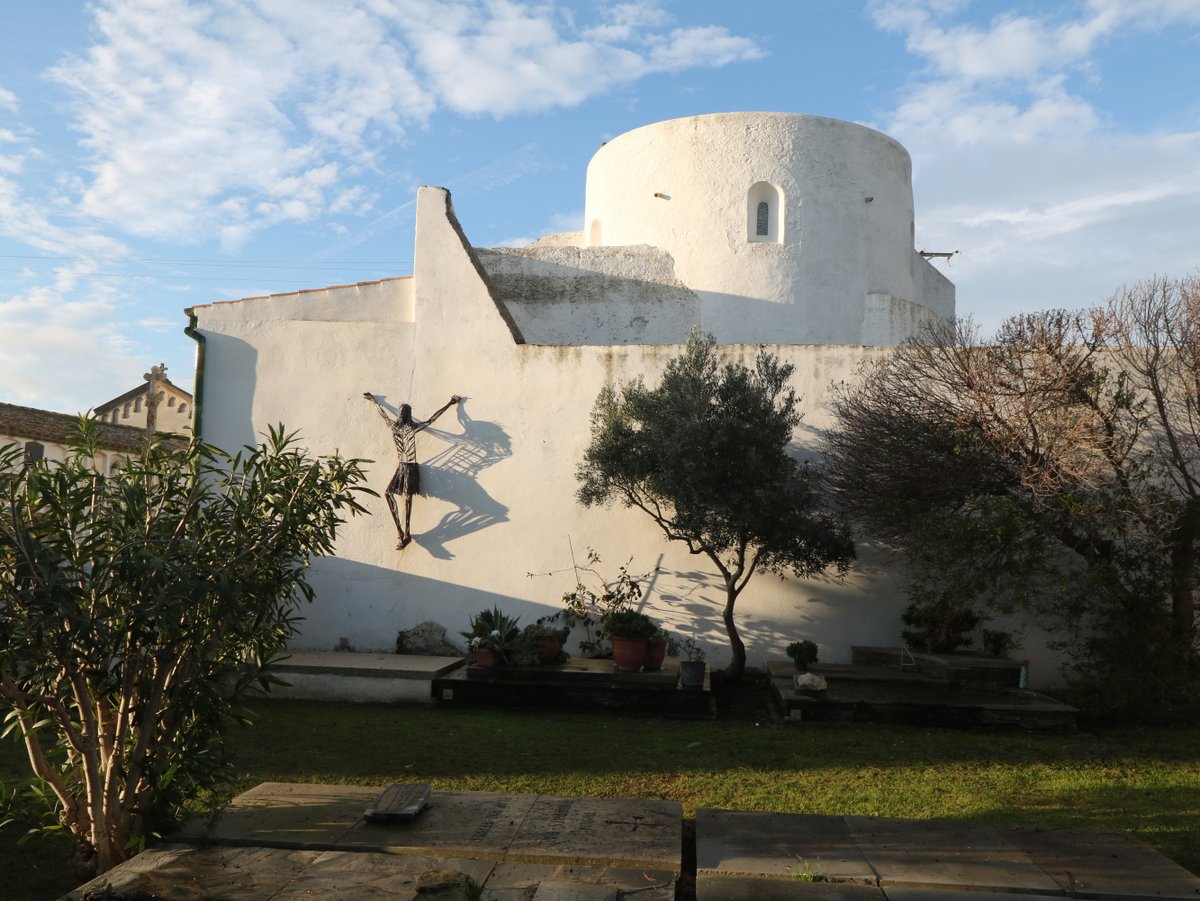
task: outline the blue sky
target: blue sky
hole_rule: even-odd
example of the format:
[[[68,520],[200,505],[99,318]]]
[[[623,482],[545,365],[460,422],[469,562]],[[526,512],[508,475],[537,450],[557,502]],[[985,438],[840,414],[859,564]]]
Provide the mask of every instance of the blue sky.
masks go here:
[[[0,38],[0,400],[74,413],[138,384],[150,363],[166,361],[173,381],[190,388],[195,345],[181,333],[188,305],[407,274],[412,266],[413,197],[421,183],[447,186],[468,236],[478,246],[522,243],[548,232],[580,227],[586,162],[603,141],[639,125],[681,116],[732,110],[774,110],[824,115],[868,124],[900,139],[913,157],[918,249],[961,252],[940,268],[958,285],[958,310],[990,327],[1014,312],[1095,304],[1123,284],[1156,274],[1179,276],[1200,272],[1200,0],[1099,0],[1023,3],[952,0],[637,0],[620,3],[447,0],[57,0],[7,3]]]

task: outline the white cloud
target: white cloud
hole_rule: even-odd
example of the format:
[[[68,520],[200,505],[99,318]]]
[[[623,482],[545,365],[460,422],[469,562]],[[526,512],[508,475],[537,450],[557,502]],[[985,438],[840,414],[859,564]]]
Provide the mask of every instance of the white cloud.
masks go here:
[[[870,6],[875,23],[881,28],[902,33],[911,52],[926,59],[934,73],[946,78],[1031,80],[1048,71],[1060,71],[1086,60],[1099,44],[1118,35],[1122,29],[1156,30],[1175,25],[1200,24],[1200,2],[1188,0],[1089,0],[1074,19],[1046,14],[1039,16],[1005,13],[995,16],[984,28],[973,24],[951,24],[938,22],[968,9],[968,3],[933,0],[877,0]]]
[[[241,240],[277,222],[311,219],[324,211],[340,165],[369,161],[371,154],[363,140],[368,128],[401,135],[403,123],[424,120],[435,102],[407,73],[404,50],[395,46],[386,24],[346,3],[264,0],[245,4],[229,1],[201,7],[181,0],[109,0],[94,7],[100,41],[82,55],[64,61],[50,73],[75,96],[75,125],[93,156],[89,180],[79,202],[80,212],[140,235],[166,240],[200,240],[219,232],[227,240]]]
[[[901,90],[897,106],[880,126],[913,150],[917,245],[933,251],[962,250],[944,270],[958,287],[959,313],[975,315],[991,326],[1012,311],[1095,303],[1122,284],[1157,272],[1183,274],[1195,268],[1194,225],[1200,202],[1200,133],[1123,133],[1110,113],[1072,89],[1073,80],[1082,72],[1090,86],[1104,79],[1105,50],[1130,32],[1200,25],[1200,2],[1095,0],[1042,16],[1001,15],[982,25],[959,22],[969,4],[890,0],[871,7],[877,25],[904,35],[906,47],[926,63],[924,70]],[[1008,294],[1018,272],[1025,289],[1019,298]]]
[[[943,149],[947,142],[958,145],[971,145],[995,139],[1017,143],[1079,135],[1093,130],[1099,123],[1099,118],[1091,105],[1065,91],[1058,79],[1049,79],[1032,94],[1025,97],[981,92],[966,84],[954,81],[937,81],[913,87],[891,115],[887,128],[888,132],[912,140],[914,146]]]
[[[602,23],[578,30],[553,4],[526,4],[497,0],[487,3],[403,2],[404,15],[399,24],[416,50],[418,64],[431,81],[432,88],[445,105],[463,113],[487,113],[497,116],[573,105],[652,73],[699,67],[720,67],[735,61],[759,58],[763,52],[752,40],[730,34],[726,28],[714,26],[665,30],[671,18],[655,3],[626,3],[600,12]]]
[[[119,325],[120,300],[115,290],[93,276],[96,265],[87,261],[61,266],[49,272],[29,273],[23,280],[27,286],[0,301],[0,384],[4,385],[7,400],[75,413],[90,404],[103,402],[110,395],[105,393],[131,368],[140,364],[131,356],[137,347]]]
[[[981,24],[962,21],[975,6],[956,1],[888,0],[870,6],[877,26],[904,36],[906,48],[924,62],[924,70],[900,91],[898,103],[881,127],[911,149],[917,209],[917,246],[933,251],[962,251],[942,268],[958,287],[959,310],[993,326],[1009,311],[1094,304],[1122,284],[1159,272],[1182,275],[1195,269],[1194,225],[1200,203],[1200,133],[1123,133],[1110,115],[1072,87],[1080,73],[1090,86],[1105,78],[1103,50],[1132,32],[1173,28],[1177,32],[1200,23],[1200,2],[1163,0],[1091,0],[1081,5],[1057,4],[1034,16],[1002,15]],[[1009,295],[1010,285],[1021,283],[1021,296]]]
[[[357,173],[376,164],[379,148],[403,139],[407,128],[424,124],[437,108],[501,116],[573,105],[654,72],[721,66],[763,53],[753,42],[718,27],[672,29],[670,16],[654,1],[628,2],[601,9],[591,27],[578,27],[570,10],[553,3],[524,3],[508,0],[249,0],[100,0],[92,7],[98,39],[88,50],[63,61],[49,74],[73,96],[74,124],[92,158],[76,201],[79,213],[139,236],[168,241],[201,241],[217,235],[230,248],[277,223],[311,220],[347,210]]]
[[[0,85],[0,108],[14,112],[19,111],[19,101],[17,95]]]

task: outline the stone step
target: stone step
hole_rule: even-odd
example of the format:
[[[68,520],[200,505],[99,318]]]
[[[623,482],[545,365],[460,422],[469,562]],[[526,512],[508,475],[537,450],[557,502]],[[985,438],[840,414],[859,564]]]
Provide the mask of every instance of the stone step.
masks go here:
[[[1014,688],[976,687],[946,682],[924,673],[858,665],[814,665],[809,671],[826,679],[828,686],[825,692],[797,691],[794,685],[796,671],[790,663],[773,662],[768,665],[772,678],[772,691],[785,715],[792,720],[849,720],[873,722],[901,722],[944,727],[1002,727],[1046,731],[1071,731],[1077,726],[1078,710],[1042,693]]]
[[[1018,661],[1008,658],[987,657],[973,654],[932,654],[895,647],[852,646],[852,664],[889,667],[902,671],[917,671],[951,684],[983,688],[1019,688],[1022,664]]]
[[[486,668],[470,666],[435,679],[433,683],[434,699],[440,705],[480,705],[534,710],[545,709],[580,711],[618,711],[681,718],[713,718],[716,714],[716,701],[711,688],[710,673],[706,667],[703,687],[686,689],[679,683],[679,659],[666,658],[660,672],[640,673],[620,673],[611,659],[571,658],[566,664],[555,666]]]

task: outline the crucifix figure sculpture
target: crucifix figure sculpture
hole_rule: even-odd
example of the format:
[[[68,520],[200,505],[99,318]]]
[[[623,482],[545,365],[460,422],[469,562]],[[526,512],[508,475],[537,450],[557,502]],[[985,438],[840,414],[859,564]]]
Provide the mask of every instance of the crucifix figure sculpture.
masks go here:
[[[439,418],[446,410],[460,401],[460,395],[453,395],[449,401],[429,417],[427,421],[414,421],[409,403],[399,405],[397,418],[393,419],[372,393],[364,392],[363,396],[374,403],[379,414],[389,426],[398,456],[398,466],[386,489],[385,496],[399,535],[397,549],[404,549],[411,541],[410,519],[413,495],[420,493],[420,474],[416,456],[416,433],[426,428]],[[396,496],[402,494],[404,501],[404,516],[401,522]]]

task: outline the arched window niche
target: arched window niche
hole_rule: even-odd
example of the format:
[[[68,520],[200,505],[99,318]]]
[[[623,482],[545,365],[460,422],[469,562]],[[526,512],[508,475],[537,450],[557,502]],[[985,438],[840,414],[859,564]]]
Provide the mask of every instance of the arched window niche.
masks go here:
[[[777,186],[765,181],[760,181],[751,186],[747,195],[747,240],[753,242],[783,243],[783,227],[784,197],[782,192]]]

